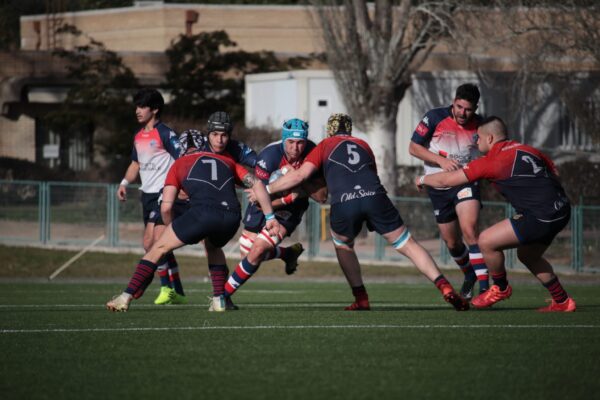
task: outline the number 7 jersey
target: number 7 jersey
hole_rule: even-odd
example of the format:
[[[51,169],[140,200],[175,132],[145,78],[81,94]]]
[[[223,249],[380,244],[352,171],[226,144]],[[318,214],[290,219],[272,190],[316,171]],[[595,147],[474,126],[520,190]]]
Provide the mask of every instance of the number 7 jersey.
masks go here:
[[[190,196],[190,206],[209,206],[234,211],[240,211],[240,206],[235,189],[236,183],[241,184],[248,171],[241,165],[235,162],[229,154],[218,154],[206,152],[196,152],[179,158],[173,165],[167,175],[165,185],[175,186],[178,190],[182,189]]]
[[[341,203],[360,198],[372,196],[386,192],[379,179],[374,155],[368,144],[363,140],[347,135],[337,135],[323,140],[306,157],[305,162],[310,162],[323,171],[324,175],[331,198],[331,204]]]

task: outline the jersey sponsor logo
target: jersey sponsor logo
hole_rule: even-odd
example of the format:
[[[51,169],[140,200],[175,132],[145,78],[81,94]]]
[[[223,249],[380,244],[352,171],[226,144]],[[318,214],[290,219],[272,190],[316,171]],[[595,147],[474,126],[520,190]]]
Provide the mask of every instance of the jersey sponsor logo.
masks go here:
[[[351,192],[343,193],[341,196],[340,201],[343,202],[375,195],[377,193],[374,191],[367,191],[363,189],[360,185],[356,185],[354,188],[355,192]]]
[[[151,162],[147,163],[139,163],[140,169],[140,171],[159,171],[160,169],[160,167]]]
[[[260,179],[265,179],[265,180],[269,178],[269,173],[264,170],[261,168],[256,168],[255,171],[255,175]]]
[[[425,136],[427,133],[429,129],[426,124],[425,124],[422,122],[420,122],[416,128],[416,132],[421,136]]]
[[[151,148],[154,148],[158,146],[158,142],[154,139],[150,140],[149,144]]]
[[[472,189],[470,188],[464,188],[457,193],[457,198],[461,200],[466,198],[470,198],[473,197]]]

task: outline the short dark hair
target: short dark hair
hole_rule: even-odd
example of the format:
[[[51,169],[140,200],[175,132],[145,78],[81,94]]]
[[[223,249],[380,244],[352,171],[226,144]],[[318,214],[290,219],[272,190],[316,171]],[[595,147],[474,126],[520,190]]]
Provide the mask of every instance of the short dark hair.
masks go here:
[[[508,133],[506,125],[504,121],[500,117],[493,115],[485,117],[480,123],[478,127],[483,127],[487,125],[491,125],[490,129],[495,133],[503,136],[508,138]]]
[[[159,117],[164,107],[164,99],[158,90],[149,88],[145,88],[138,91],[135,95],[133,99],[134,105],[137,107],[148,107],[152,110],[158,110],[157,115]]]
[[[455,99],[460,99],[469,101],[473,105],[477,105],[480,98],[480,92],[477,85],[471,83],[467,83],[459,86],[456,91]]]

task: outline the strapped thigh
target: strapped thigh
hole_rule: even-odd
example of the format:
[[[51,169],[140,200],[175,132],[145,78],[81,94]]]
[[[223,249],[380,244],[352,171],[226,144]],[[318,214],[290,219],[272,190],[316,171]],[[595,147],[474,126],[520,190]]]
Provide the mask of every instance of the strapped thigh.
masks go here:
[[[243,233],[242,233],[239,239],[240,251],[243,256],[243,257],[247,256],[254,242],[255,238],[254,238],[247,236]]]
[[[399,250],[406,245],[406,244],[411,237],[411,235],[407,227],[405,230],[401,233],[397,239],[392,242],[392,246],[397,250]]]
[[[267,228],[263,228],[259,234],[258,233],[257,238],[259,238],[267,242],[271,247],[275,247],[281,242],[283,238],[279,234],[275,236],[269,235]]]

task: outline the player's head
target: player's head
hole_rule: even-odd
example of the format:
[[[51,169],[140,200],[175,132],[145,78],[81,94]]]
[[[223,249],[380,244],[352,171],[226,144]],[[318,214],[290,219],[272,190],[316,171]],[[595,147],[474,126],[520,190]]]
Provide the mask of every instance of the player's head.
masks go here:
[[[496,142],[498,142],[507,139],[508,135],[506,125],[502,119],[496,116],[489,116],[482,121],[477,130],[477,134],[474,135],[474,141],[481,153],[486,154]]]
[[[181,148],[181,154],[185,154],[200,148],[203,142],[201,132],[193,129],[189,129],[182,132],[179,137],[179,140]]]
[[[155,89],[145,88],[138,91],[134,96],[133,101],[136,108],[136,116],[139,122],[143,124],[147,123],[153,116],[159,118],[164,107],[164,99],[160,93]]]
[[[464,125],[471,121],[477,109],[480,96],[479,88],[475,85],[470,83],[462,84],[457,88],[454,100],[452,106],[452,111],[455,121],[460,125]]]
[[[209,144],[214,152],[219,153],[223,152],[226,147],[233,129],[233,123],[229,114],[223,111],[217,111],[210,115],[208,119],[207,128]]]
[[[351,117],[346,114],[340,113],[335,113],[330,116],[327,123],[327,134],[329,137],[334,136],[340,134],[351,135],[352,131],[352,121]]]
[[[300,119],[294,118],[284,122],[282,129],[282,145],[288,161],[293,162],[298,160],[298,159],[305,150],[308,137],[308,123]]]

